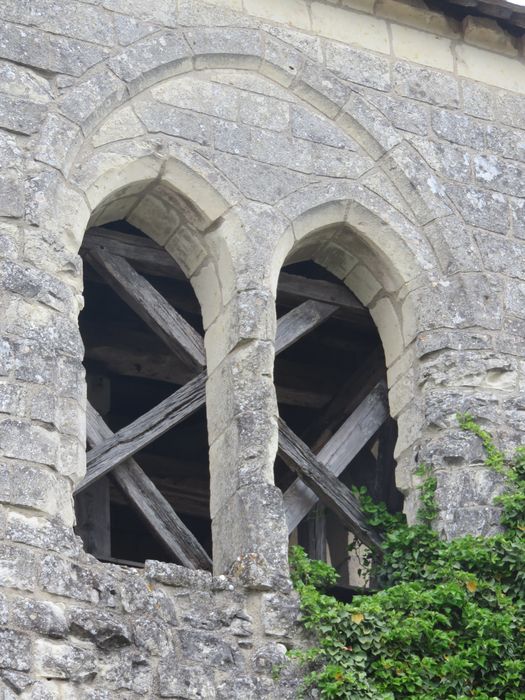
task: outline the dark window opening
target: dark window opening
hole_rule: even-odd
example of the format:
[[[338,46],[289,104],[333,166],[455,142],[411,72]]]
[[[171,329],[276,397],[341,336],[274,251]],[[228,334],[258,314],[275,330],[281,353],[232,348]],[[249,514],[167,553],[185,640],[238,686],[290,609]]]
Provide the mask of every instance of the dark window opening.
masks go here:
[[[280,416],[291,430],[317,455],[358,409],[380,383],[386,388],[386,366],[380,337],[367,309],[350,294],[348,307],[338,306],[333,314],[275,357],[275,380]],[[345,463],[345,442],[341,447],[343,467],[337,478],[348,486],[365,486],[375,500],[384,501],[393,513],[402,509],[402,497],[395,485],[394,447],[398,428],[386,409],[384,417],[369,426],[365,419],[361,436],[348,438],[349,458]],[[302,545],[311,557],[328,561],[339,571],[341,586],[355,586],[363,583],[348,552],[349,532],[329,508],[318,501],[308,512],[291,534],[291,542]],[[283,267],[277,293],[277,317],[281,318],[292,309],[299,307],[308,297],[326,302],[346,298],[338,294],[350,293],[341,281],[316,263],[308,261]],[[279,456],[275,465],[275,481],[285,495],[297,476]]]
[[[95,268],[90,262],[89,251],[93,235],[88,231],[81,253],[84,259],[84,308],[78,321],[85,348],[85,364],[89,401],[113,433],[128,426],[193,379],[198,372],[180,359]],[[134,454],[132,458],[211,558],[211,525],[209,513],[209,476],[206,413],[203,406]],[[118,483],[116,468],[76,495],[77,532],[83,539],[86,550],[101,559],[141,565],[147,558],[182,563],[159,536],[137,503],[132,501]],[[198,334],[203,336],[200,306],[189,282],[180,271],[174,277],[169,266],[174,264],[169,255],[146,236],[126,222],[120,221],[98,230],[98,244],[106,229],[108,237],[107,253],[112,254],[129,250],[110,243],[140,244],[159,253],[167,266],[158,265],[159,259],[148,255],[131,255],[126,261],[154,287]]]

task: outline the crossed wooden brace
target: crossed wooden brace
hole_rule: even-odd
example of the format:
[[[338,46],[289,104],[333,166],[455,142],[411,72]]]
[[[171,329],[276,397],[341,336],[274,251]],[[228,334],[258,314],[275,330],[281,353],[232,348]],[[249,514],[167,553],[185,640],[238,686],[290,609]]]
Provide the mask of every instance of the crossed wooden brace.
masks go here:
[[[113,289],[146,323],[196,376],[156,406],[114,434],[90,403],[87,408],[87,439],[91,449],[87,452],[87,473],[76,489],[78,493],[109,472],[153,532],[176,559],[189,568],[211,569],[211,560],[196,538],[178,517],[169,503],[133,458],[136,453],[189,416],[205,404],[205,352],[202,338],[148,281],[132,267],[123,256],[111,251],[111,245],[104,245],[99,238],[87,248],[86,259]],[[388,417],[386,390],[383,382],[379,382],[331,437],[316,456],[280,418],[278,454],[299,477],[283,494],[289,531],[294,529],[319,499],[337,514],[342,523],[370,548],[378,551],[381,543],[379,535],[369,526],[353,494],[337,477],[378,430]],[[278,320],[275,347],[276,355],[293,344],[339,310],[340,305],[309,299]],[[156,250],[155,254],[171,258],[165,251]]]

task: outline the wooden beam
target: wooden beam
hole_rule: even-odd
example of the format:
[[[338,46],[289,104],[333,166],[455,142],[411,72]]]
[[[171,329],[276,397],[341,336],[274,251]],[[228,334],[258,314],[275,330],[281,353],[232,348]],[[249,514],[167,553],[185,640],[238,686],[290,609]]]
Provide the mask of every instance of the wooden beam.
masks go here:
[[[348,487],[339,480],[323,463],[318,460],[305,443],[300,440],[281,418],[278,418],[279,434],[278,454],[324,504],[334,512],[345,526],[364,544],[375,551],[381,551],[381,539],[379,535],[367,522],[357,500]]]
[[[158,292],[175,308],[180,312],[186,312],[196,317],[201,317],[201,308],[192,288],[187,279],[183,280],[175,280],[174,278],[162,277],[155,277],[151,275],[154,279],[154,285]],[[88,263],[88,255],[85,251],[84,256],[85,263],[84,268],[84,276],[85,288],[88,284],[92,287],[98,286],[104,288],[108,286],[107,282]],[[132,264],[135,270],[145,276],[149,274],[138,264],[134,262]]]
[[[201,372],[198,376],[179,389],[159,404],[100,444],[88,451],[86,475],[77,488],[77,492],[82,490],[112,469],[118,464],[130,457],[200,408],[205,402],[205,394],[206,372]],[[306,302],[279,320],[277,327],[276,352],[280,352],[304,335],[306,326],[319,323],[330,314],[325,310],[315,311],[315,307],[306,314],[295,313],[310,302]],[[318,302],[312,302],[315,306]]]
[[[290,274],[283,271],[279,274],[278,287],[278,293],[289,297],[296,301],[313,300],[333,304],[339,307],[350,310],[363,313],[367,316],[368,312],[366,308],[345,285],[323,280],[313,279],[294,274]]]
[[[202,372],[196,377],[156,406],[122,429],[88,451],[86,475],[77,487],[78,492],[146,446],[199,409],[205,403],[205,393],[206,373]]]
[[[306,551],[311,559],[322,561],[327,561],[327,539],[326,534],[327,516],[326,507],[319,501],[312,509],[305,521],[307,538],[307,546]]]
[[[331,394],[324,392],[288,386],[284,386],[280,383],[276,383],[275,387],[278,404],[294,406],[311,409],[320,409],[327,405],[331,398]]]
[[[81,493],[77,494],[75,498],[75,509],[76,521],[75,532],[81,537],[86,551],[98,558],[111,557],[110,522],[110,508],[109,485],[107,478],[102,478]]]
[[[345,420],[368,395],[379,382],[384,379],[385,371],[384,358],[381,350],[376,350],[365,359],[349,377],[340,384],[339,388],[325,409],[300,436],[311,448],[316,455]]]
[[[310,300],[303,303],[299,306],[293,309],[278,320],[275,348],[276,355],[289,347],[305,335],[313,330],[337,311],[338,307],[332,304]]]
[[[87,252],[94,249],[102,249],[108,253],[120,256],[134,263],[135,267],[141,272],[155,276],[164,276],[181,280],[187,280],[185,275],[172,256],[151,239],[145,236],[138,236],[102,228],[91,228],[86,233],[82,245],[81,252]]]
[[[86,233],[81,249],[86,252],[98,248],[102,248],[109,253],[121,256],[132,262],[135,268],[141,272],[155,276],[164,276],[177,279],[186,279],[185,275],[170,254],[149,238],[137,236],[102,228],[92,228]],[[367,310],[349,289],[341,283],[312,279],[281,271],[278,284],[278,292],[283,301],[293,305],[306,300],[312,300],[334,304],[338,306],[337,316],[344,320],[363,323],[363,325],[373,327]]]
[[[81,318],[80,325],[81,334],[85,342],[85,359],[95,361],[109,371],[119,375],[148,379],[182,385],[195,377],[195,371],[180,362],[158,337],[147,331],[136,330],[123,323],[114,323],[108,324],[103,321],[94,321]]]
[[[128,459],[113,470],[112,475],[131,503],[148,526],[173,556],[185,566],[197,569],[211,569],[211,560],[196,538],[180,519],[167,501],[137,463],[132,459]],[[89,403],[87,409],[87,440],[93,447],[112,438],[113,434],[103,419]]]
[[[324,464],[337,478],[359,452],[374,435],[388,417],[388,408],[386,396],[386,387],[384,382],[380,382],[360,404],[326,444],[317,455],[317,459]],[[283,497],[289,532],[293,531],[318,500],[318,495],[298,479],[286,491]]]
[[[206,519],[210,519],[209,498],[209,479],[205,480],[185,479],[175,481],[171,478],[158,478],[146,471],[147,465],[141,453],[140,458],[141,467],[177,514],[182,515],[190,515]],[[126,504],[127,499],[120,489],[115,486],[111,493],[111,502]]]
[[[103,327],[84,322],[81,329],[85,342],[85,359],[97,362],[97,371],[103,370],[122,376],[154,380],[179,385],[187,383],[195,375],[192,371],[180,363],[175,356],[163,347],[155,348],[151,344],[152,334],[130,331],[124,326],[114,326],[105,332]],[[285,404],[317,409],[326,405],[331,400],[333,383],[331,375],[323,385],[325,375],[316,377],[315,385],[301,386],[300,378],[308,372],[316,371],[310,366],[306,366],[303,371],[302,366],[294,367],[291,363],[287,363],[287,367],[280,372],[276,371],[275,382],[278,402]]]
[[[123,258],[109,253],[105,250],[92,248],[87,256],[87,260],[125,302],[129,305],[184,363],[194,368],[198,371],[203,369],[206,363],[204,346],[202,338],[193,328],[165,299],[160,293]]]

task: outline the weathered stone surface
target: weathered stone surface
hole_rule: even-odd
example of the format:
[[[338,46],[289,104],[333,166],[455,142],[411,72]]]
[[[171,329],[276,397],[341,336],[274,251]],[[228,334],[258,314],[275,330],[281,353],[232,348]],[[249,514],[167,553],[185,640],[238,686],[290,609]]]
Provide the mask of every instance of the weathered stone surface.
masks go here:
[[[162,659],[159,665],[159,679],[160,697],[165,698],[180,698],[184,700],[213,700],[217,697],[215,687],[213,673],[210,669],[204,669],[201,667],[178,669],[179,660],[173,654]]]
[[[464,109],[467,114],[484,119],[494,119],[495,115],[495,102],[497,98],[494,91],[479,83],[465,80],[461,84],[463,95],[463,99]]]
[[[370,90],[365,93],[368,100],[377,107],[394,126],[401,130],[421,135],[426,136],[428,132],[428,125],[430,117],[428,106],[412,101],[405,100],[392,94],[379,93],[375,91]]]
[[[108,56],[109,50],[93,44],[42,32],[43,31],[23,28],[5,21],[2,25],[0,32],[0,56],[6,59],[37,68],[53,72],[62,72],[68,75],[79,76],[96,63]]]
[[[8,0],[2,5],[1,14],[2,18],[11,21],[42,29],[58,35],[63,35],[92,42],[110,45],[114,44],[114,37],[110,14],[102,8],[88,5],[73,5],[63,0],[42,0],[38,6],[16,2],[16,0]]]
[[[284,644],[277,642],[270,642],[258,650],[253,657],[253,661],[255,668],[258,672],[266,672],[271,671],[275,668],[281,667],[284,663],[286,658],[287,648]]]
[[[321,100],[318,106],[323,112],[332,115],[338,111],[337,108],[342,106],[346,103],[352,92],[351,88],[344,82],[338,79],[332,72],[322,68],[313,62],[307,62],[300,73],[300,81],[296,90],[300,96],[311,96],[315,99],[316,93]]]
[[[430,69],[418,67],[407,63],[397,62],[393,68],[393,78],[395,91],[400,95],[443,107],[457,108],[459,104],[459,90],[455,81],[451,81],[447,75]]]
[[[389,34],[384,19],[369,18],[373,3],[344,0],[342,7],[277,0],[74,0],[4,1],[0,8],[0,260],[0,504],[0,695],[31,700],[95,700],[153,698],[267,700],[296,698],[301,670],[286,662],[278,681],[272,670],[285,662],[286,646],[302,645],[296,600],[287,573],[287,536],[280,492],[273,484],[277,408],[273,383],[276,280],[283,260],[313,260],[346,282],[373,311],[389,365],[390,409],[398,418],[398,483],[410,518],[417,500],[412,472],[415,454],[435,468],[438,478],[439,530],[445,537],[496,532],[499,512],[492,499],[502,486],[484,467],[480,440],[457,429],[456,411],[470,411],[509,450],[525,432],[525,251],[524,160],[525,97],[487,84],[519,86],[510,67],[520,61],[466,46],[437,15],[419,7],[395,16]],[[125,218],[166,247],[190,278],[203,309],[209,380],[207,389],[214,566],[224,577],[152,560],[137,570],[95,561],[73,533],[72,488],[85,469],[85,380],[76,318],[81,307],[82,271],[78,248],[94,207],[97,223]],[[487,81],[472,57],[485,56]],[[423,32],[411,25],[414,16],[427,23]],[[429,34],[435,23],[448,37]],[[469,70],[476,80],[456,79]]]
[[[505,197],[499,193],[477,188],[454,185],[450,185],[447,189],[459,212],[466,223],[499,233],[506,234],[510,226],[510,219],[508,203]]]
[[[90,650],[68,644],[38,640],[35,645],[35,663],[38,675],[48,678],[65,679],[75,681],[87,681],[93,679],[96,675],[96,659]]]
[[[151,72],[161,66],[167,69],[173,69],[184,62],[188,55],[188,48],[180,31],[165,32],[161,37],[148,37],[134,44],[109,62],[110,69],[120,78],[126,82],[134,84],[141,81],[147,80]]]
[[[44,557],[41,563],[39,578],[39,582],[43,589],[50,593],[78,600],[95,603],[99,600],[99,592],[95,587],[94,575],[86,568],[72,563],[53,554]]]
[[[303,107],[293,105],[290,110],[291,129],[292,135],[298,138],[341,149],[356,150],[357,146],[350,137],[337,127],[328,119],[316,114],[309,110]]]
[[[202,115],[196,119],[195,116],[170,106],[162,104],[154,105],[156,104],[147,103],[139,106],[137,110],[139,118],[148,129],[153,132],[160,132],[185,139],[203,145],[210,145],[211,141],[211,134],[212,122],[206,117]]]
[[[264,61],[261,68],[261,72],[283,85],[290,85],[294,78],[299,72],[303,64],[304,59],[302,54],[297,50],[283,41],[272,37],[265,36],[265,42]]]
[[[8,600],[6,596],[0,593],[0,625],[7,625],[9,615],[8,610]]]
[[[31,425],[20,420],[6,419],[0,423],[0,448],[5,456],[17,458],[50,466],[54,464],[57,446],[57,435],[35,425]]]
[[[31,665],[30,655],[31,647],[29,638],[24,634],[4,629],[0,629],[0,669],[9,669],[17,671],[26,671],[30,669]]]
[[[109,659],[108,667],[102,671],[102,674],[106,685],[110,687],[113,691],[131,691],[143,696],[151,692],[152,680],[152,671],[147,657],[142,653],[135,649],[125,650],[113,653]]]
[[[101,649],[107,650],[114,649],[130,645],[132,640],[132,635],[126,624],[121,621],[117,616],[110,612],[101,610],[99,611],[86,608],[70,608],[67,615],[70,633],[76,637],[88,639],[96,644]]]
[[[291,593],[284,595],[280,593],[265,593],[263,596],[263,624],[265,632],[268,636],[273,637],[288,638],[294,636],[294,629],[297,623],[298,607],[298,599],[297,594]]]
[[[461,148],[454,145],[441,142],[431,142],[425,139],[412,136],[411,141],[425,160],[436,173],[444,178],[464,182],[470,182],[472,167],[472,160],[470,152],[465,148]]]
[[[24,211],[24,192],[23,185],[18,175],[4,172],[0,178],[0,215],[7,217],[19,217],[23,215]]]
[[[433,111],[431,119],[432,127],[437,136],[451,142],[470,147],[475,148],[483,141],[485,129],[483,124],[469,117],[450,111],[441,109]]]
[[[446,274],[453,274],[460,271],[466,271],[481,270],[483,266],[479,251],[472,236],[462,222],[454,217],[450,217],[436,222],[432,222],[425,228],[427,235]]]
[[[78,557],[82,549],[82,543],[79,537],[75,536],[70,527],[66,526],[58,518],[52,521],[41,517],[29,516],[16,512],[9,514],[6,531],[6,538],[13,542],[29,545],[48,551],[52,551],[67,555]]]
[[[513,129],[502,127],[496,124],[491,124],[486,127],[485,133],[486,137],[487,148],[493,152],[504,157],[523,161],[525,158],[525,133],[521,130]]]
[[[124,85],[109,68],[92,74],[85,80],[77,85],[74,91],[66,92],[59,103],[61,113],[71,121],[83,125],[84,129],[88,128],[90,123],[103,115],[110,106],[117,105],[125,90]]]
[[[66,636],[68,628],[63,608],[60,606],[50,602],[19,598],[11,601],[11,618],[13,623],[18,627],[28,630],[32,630],[49,637],[56,638],[62,638]]]
[[[196,56],[215,56],[232,57],[226,61],[226,66],[231,63],[239,65],[242,61],[243,66],[258,67],[262,53],[262,41],[260,33],[254,30],[242,28],[215,28],[192,29],[186,31],[185,35],[190,46]],[[206,61],[197,59],[196,66],[201,67],[207,66]]]
[[[179,633],[180,643],[183,656],[194,659],[199,659],[199,663],[207,667],[222,669],[227,668],[234,665],[238,667],[242,665],[242,660],[238,651],[219,636],[205,632],[184,630]]]
[[[274,166],[245,160],[229,154],[218,154],[215,158],[216,165],[240,190],[247,198],[270,204],[273,204],[307,183],[307,179],[304,175],[288,170],[284,171]]]
[[[478,155],[474,159],[474,175],[475,179],[479,184],[483,184],[502,193],[519,197],[525,197],[525,165],[509,162],[495,156]]]
[[[47,105],[53,98],[53,94],[49,80],[37,74],[36,72],[22,66],[4,61],[0,61],[0,92],[13,98],[17,98],[33,105]]]
[[[382,57],[347,47],[343,45],[329,43],[325,48],[327,68],[345,80],[380,90],[387,91],[391,88],[390,75],[390,65],[388,60]]]
[[[148,578],[170,586],[179,587],[188,587],[194,589],[210,590],[212,583],[212,577],[210,573],[205,571],[193,570],[180,566],[152,560],[148,560],[145,565],[145,573]]]
[[[33,684],[33,680],[28,673],[10,670],[5,670],[0,675],[6,684],[7,688],[13,690],[15,694],[20,695],[25,690]]]
[[[479,246],[487,269],[496,272],[506,274],[511,277],[515,277],[521,280],[525,280],[525,263],[522,256],[525,250],[525,244],[520,240],[504,239],[484,232],[480,232],[475,236]]]
[[[240,106],[239,117],[241,122],[246,124],[276,131],[282,131],[288,126],[289,118],[289,105],[285,102],[257,94],[248,94],[243,96]]]
[[[0,126],[9,130],[29,135],[37,131],[43,121],[46,109],[44,105],[36,103],[23,99],[0,94]]]

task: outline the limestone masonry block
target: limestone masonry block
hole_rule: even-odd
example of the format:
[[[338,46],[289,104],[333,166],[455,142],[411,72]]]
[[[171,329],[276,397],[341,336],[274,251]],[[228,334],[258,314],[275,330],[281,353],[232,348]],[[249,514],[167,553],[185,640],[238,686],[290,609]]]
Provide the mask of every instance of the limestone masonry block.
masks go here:
[[[384,21],[378,18],[373,18],[356,12],[319,2],[313,2],[311,6],[312,20],[312,30],[326,37],[382,53],[389,53],[390,47],[387,25]]]
[[[451,40],[435,34],[428,34],[412,28],[395,24],[391,24],[393,50],[396,57],[447,71],[453,71],[454,67]]]

